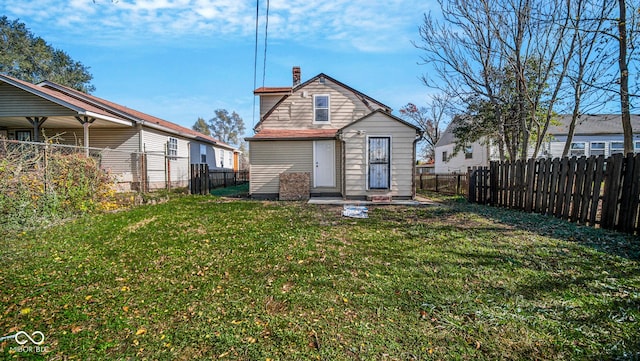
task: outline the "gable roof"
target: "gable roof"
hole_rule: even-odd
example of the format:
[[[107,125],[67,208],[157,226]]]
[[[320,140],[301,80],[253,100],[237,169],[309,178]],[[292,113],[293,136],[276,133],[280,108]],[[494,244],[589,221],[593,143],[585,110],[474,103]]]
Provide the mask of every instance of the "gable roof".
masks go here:
[[[254,94],[266,94],[283,95],[283,97],[270,109],[261,118],[255,126],[254,130],[258,129],[265,119],[269,117],[277,107],[281,105],[290,95],[317,80],[321,78],[328,80],[341,87],[353,93],[362,101],[364,105],[372,111],[375,109],[370,106],[369,102],[375,103],[390,113],[392,109],[388,106],[361,92],[327,75],[323,73],[321,73],[292,88],[286,87],[272,87],[274,88],[262,87],[254,90]]]
[[[380,109],[376,109],[370,113],[346,125],[339,130],[341,131],[358,123],[376,114],[382,114],[398,122],[414,129],[418,132],[423,133],[421,129],[415,125],[408,122],[384,110]]]
[[[35,84],[23,81],[0,73],[0,80],[11,85],[82,114],[122,124],[139,124],[177,135],[235,150],[236,148],[204,134],[165,120],[121,105],[50,81],[45,81]]]
[[[80,115],[84,115],[93,117],[124,125],[132,125],[131,121],[123,118],[101,107],[85,103],[78,99],[51,89],[33,84],[4,74],[0,74],[0,81],[18,88],[22,90],[69,109],[76,112]]]

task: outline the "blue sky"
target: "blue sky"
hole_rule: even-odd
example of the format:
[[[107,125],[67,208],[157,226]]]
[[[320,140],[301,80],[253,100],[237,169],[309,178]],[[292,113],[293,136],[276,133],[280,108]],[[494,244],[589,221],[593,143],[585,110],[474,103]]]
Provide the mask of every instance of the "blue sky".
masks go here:
[[[197,117],[212,118],[215,109],[222,108],[239,113],[247,126],[246,136],[252,134],[255,32],[256,0],[117,0],[3,0],[0,4],[0,14],[22,21],[34,33],[89,67],[94,77],[95,95],[191,128]],[[418,33],[424,14],[438,6],[436,1],[414,0],[335,0],[327,1],[305,0],[270,0],[265,81],[264,86],[291,86],[291,67],[301,66],[303,81],[323,72],[397,110],[408,102],[426,105],[430,91],[418,78],[429,70],[426,65],[419,65],[421,52],[410,43],[419,40]],[[266,0],[260,0],[258,76],[257,87],[262,86]]]

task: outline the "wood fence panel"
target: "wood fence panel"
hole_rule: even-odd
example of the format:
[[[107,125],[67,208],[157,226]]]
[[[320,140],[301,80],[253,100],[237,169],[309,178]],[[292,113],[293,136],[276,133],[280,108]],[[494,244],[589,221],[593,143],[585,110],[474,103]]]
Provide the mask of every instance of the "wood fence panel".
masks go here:
[[[584,186],[584,181],[586,170],[586,157],[582,156],[576,160],[576,164],[574,174],[574,178],[572,190],[571,200],[571,204],[569,218],[570,222],[576,222],[580,215],[579,213],[581,209],[582,197]]]
[[[551,168],[551,180],[549,183],[550,192],[549,197],[549,208],[545,214],[555,214],[556,205],[556,201],[558,193],[558,178],[560,178],[560,160],[561,159],[557,158],[552,161]]]
[[[611,229],[615,227],[616,219],[618,208],[619,187],[619,183],[622,173],[623,158],[621,154],[615,154],[607,160],[604,184],[604,195],[601,219],[601,227],[608,229]]]
[[[546,159],[538,159],[536,162],[538,166],[538,173],[536,179],[536,198],[535,202],[533,206],[533,211],[537,213],[543,213],[542,207],[545,190],[544,186],[546,186],[544,182],[546,178],[547,168],[547,164]]]
[[[524,209],[526,212],[530,212],[533,210],[535,185],[536,165],[536,161],[533,157],[525,163],[523,163],[523,167],[526,164],[525,180],[523,185],[524,197]]]
[[[569,163],[568,158],[563,158],[560,163],[559,173],[557,181],[558,183],[556,199],[556,208],[554,214],[556,217],[561,218],[564,207],[565,194],[566,190],[566,181],[568,177],[568,171]]]
[[[592,157],[585,159],[585,168],[583,180],[582,191],[579,209],[578,216],[575,221],[581,224],[586,224],[588,217],[590,213],[590,208],[592,204],[590,195],[593,190],[594,174],[596,163],[596,158]]]
[[[633,186],[638,183],[638,175],[635,169],[635,160],[633,154],[629,153],[624,159],[623,164],[623,175],[621,188],[620,209],[619,221],[616,228],[621,231],[628,232],[633,230],[635,221],[635,216],[634,201],[639,196]]]
[[[591,207],[589,215],[589,224],[593,226],[600,222],[598,220],[599,211],[602,207],[603,199],[601,199],[602,184],[603,184],[605,169],[605,159],[603,155],[596,157],[595,170],[593,184],[593,188],[591,196]]]
[[[631,196],[632,200],[631,205],[631,209],[632,215],[630,216],[628,228],[625,231],[628,233],[640,233],[640,154],[636,154],[634,161],[634,171]]]
[[[550,215],[570,221],[591,226],[613,229],[632,234],[640,234],[640,154],[624,156],[617,154],[606,159],[602,156],[555,159],[544,159],[509,162],[491,162],[489,167],[477,168],[469,172],[469,201]]]

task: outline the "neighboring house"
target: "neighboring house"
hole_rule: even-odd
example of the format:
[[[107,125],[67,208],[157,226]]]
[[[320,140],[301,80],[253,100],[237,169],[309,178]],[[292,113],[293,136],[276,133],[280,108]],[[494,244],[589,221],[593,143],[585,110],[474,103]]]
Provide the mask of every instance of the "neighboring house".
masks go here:
[[[616,153],[623,153],[623,133],[620,115],[582,115],[577,122],[568,156],[582,156],[603,155],[607,157]],[[469,167],[482,166],[488,166],[490,161],[499,160],[498,148],[485,139],[462,147],[460,151],[454,152],[456,145],[456,140],[453,132],[456,125],[454,120],[449,125],[435,146],[436,163],[435,170],[436,174],[459,173],[465,173]],[[543,143],[537,157],[561,157],[564,149],[571,120],[571,115],[559,115],[548,129],[548,140]],[[631,119],[634,141],[634,151],[640,154],[640,115],[632,115]],[[533,155],[532,146],[528,154]]]
[[[466,173],[469,167],[487,166],[491,160],[499,159],[497,148],[490,145],[490,142],[484,138],[479,141],[467,145],[458,150],[454,131],[457,125],[457,118],[454,118],[449,124],[435,145],[435,161],[434,174],[449,174]]]
[[[212,168],[232,168],[238,152],[235,148],[203,134],[167,121],[61,85],[47,81],[35,85],[0,73],[0,138],[26,141],[41,142],[45,136],[54,137],[57,143],[110,150],[101,153],[101,166],[116,176],[121,190],[141,189],[140,181],[144,182],[146,189],[162,188],[168,186],[187,186],[189,179],[189,164],[207,163]],[[219,159],[223,152],[226,159]]]
[[[414,195],[414,185],[415,143],[421,134],[418,128],[392,115],[390,107],[324,74],[320,74],[300,84],[300,68],[293,67],[293,87],[259,88],[253,92],[260,97],[260,120],[254,129],[257,134],[246,139],[249,143],[250,175],[250,192],[252,196],[262,198],[276,198],[280,191],[279,176],[283,173],[303,173],[309,176],[309,196],[338,196],[349,199],[386,198],[411,199]]]
[[[435,162],[432,161],[428,163],[417,164],[416,167],[416,173],[419,174],[435,174]]]

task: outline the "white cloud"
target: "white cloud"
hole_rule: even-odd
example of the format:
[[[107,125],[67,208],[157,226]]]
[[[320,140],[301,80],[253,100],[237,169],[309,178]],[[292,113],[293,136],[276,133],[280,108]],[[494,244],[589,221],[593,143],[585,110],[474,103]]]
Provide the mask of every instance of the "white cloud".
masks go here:
[[[63,31],[76,35],[76,41],[106,45],[127,42],[142,44],[150,39],[205,38],[221,38],[242,41],[250,40],[255,32],[255,1],[227,0],[96,0],[68,0],[61,5],[59,0],[4,0],[0,6],[1,12],[9,16],[29,20],[28,27],[59,27],[50,31]],[[365,0],[340,0],[328,1],[306,0],[271,0],[269,12],[269,38],[336,48],[353,48],[363,51],[391,51],[401,43],[405,45],[414,34],[421,18],[421,14],[429,10],[429,4],[419,0],[388,0],[384,2]],[[260,33],[264,33],[266,1],[260,1]]]

